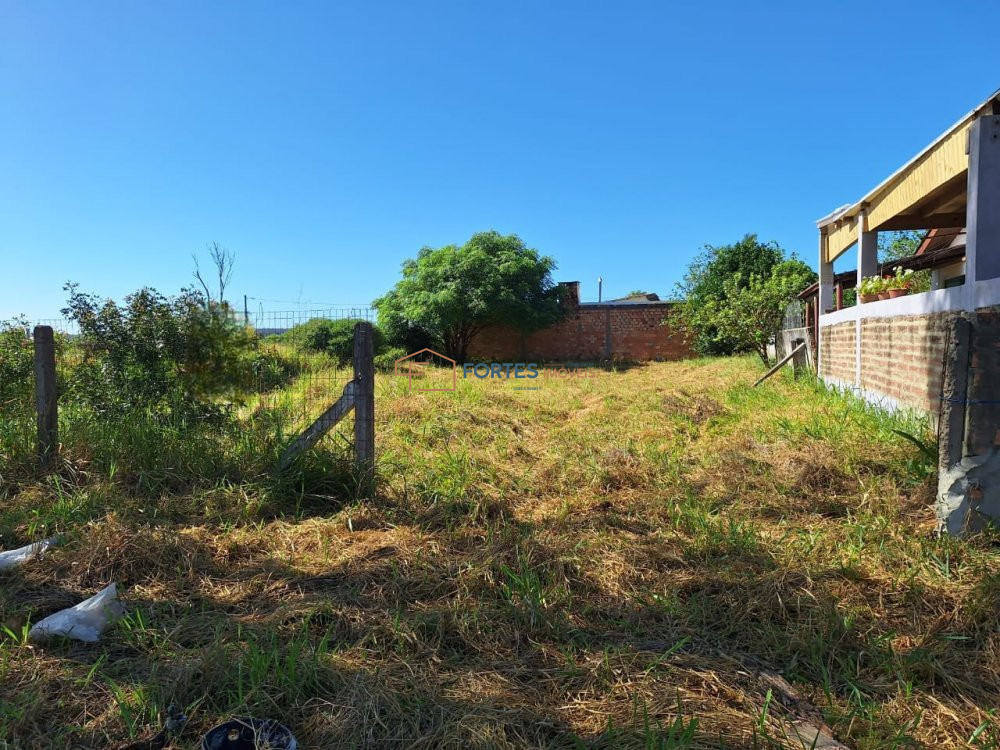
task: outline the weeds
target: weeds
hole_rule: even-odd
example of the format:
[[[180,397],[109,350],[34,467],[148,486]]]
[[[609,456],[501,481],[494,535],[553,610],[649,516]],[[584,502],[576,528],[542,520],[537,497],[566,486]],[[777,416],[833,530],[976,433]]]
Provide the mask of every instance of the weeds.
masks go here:
[[[410,393],[389,375],[378,379],[379,495],[363,502],[354,497],[351,467],[335,435],[282,476],[271,470],[311,384],[294,372],[272,392],[250,394],[221,421],[103,420],[65,409],[62,465],[45,477],[23,455],[31,449],[31,415],[0,420],[0,539],[6,548],[59,532],[65,540],[42,559],[0,576],[0,737],[19,747],[105,747],[155,734],[170,703],[183,707],[191,720],[180,747],[231,714],[269,715],[293,727],[302,747],[567,748],[796,748],[797,711],[742,664],[768,664],[819,710],[839,740],[858,750],[893,747],[998,747],[1000,557],[994,534],[963,540],[933,537],[933,468],[925,423],[910,414],[887,415],[807,381],[776,378],[754,390],[755,365],[745,359],[703,360],[596,371],[590,379],[546,380],[538,391],[517,392],[481,383],[462,383],[454,393]],[[31,622],[88,595],[117,579],[130,612],[98,645],[31,646],[25,639]],[[307,368],[334,367],[328,354],[302,359]]]

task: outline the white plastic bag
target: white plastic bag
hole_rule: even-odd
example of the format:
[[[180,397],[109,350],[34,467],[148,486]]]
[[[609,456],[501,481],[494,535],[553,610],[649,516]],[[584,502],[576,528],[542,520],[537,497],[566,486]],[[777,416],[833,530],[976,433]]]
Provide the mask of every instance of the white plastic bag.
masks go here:
[[[41,556],[46,551],[57,543],[57,537],[51,537],[51,538],[36,542],[17,549],[0,552],[0,571],[18,566],[37,556]]]
[[[71,608],[59,611],[45,618],[33,626],[28,633],[28,639],[35,641],[43,641],[53,637],[62,636],[86,642],[97,642],[108,625],[120,618],[124,612],[124,607],[117,598],[116,584],[113,583],[97,594]]]

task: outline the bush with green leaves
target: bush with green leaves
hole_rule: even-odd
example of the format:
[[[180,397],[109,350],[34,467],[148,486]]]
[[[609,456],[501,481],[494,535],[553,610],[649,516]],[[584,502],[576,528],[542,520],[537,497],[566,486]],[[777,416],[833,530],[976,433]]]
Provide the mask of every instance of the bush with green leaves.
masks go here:
[[[781,326],[785,305],[816,278],[815,272],[793,254],[786,259],[785,252],[778,244],[760,242],[755,234],[747,234],[738,242],[724,246],[708,246],[690,265],[684,279],[677,290],[684,297],[675,312],[677,322],[688,332],[697,351],[702,354],[711,355],[756,352],[767,363],[767,346]]]
[[[26,335],[27,325],[25,321],[16,320],[0,323],[0,409],[16,401],[27,401],[31,399],[33,370],[33,349],[31,340]]]
[[[355,325],[361,320],[348,318],[335,320],[319,318],[314,318],[306,322],[298,325],[281,335],[282,339],[301,347],[308,351],[328,354],[341,367],[353,361]],[[376,354],[384,348],[385,337],[377,326],[373,326],[373,343]]]
[[[387,314],[379,316],[379,325],[384,334],[387,346],[402,350],[406,353],[416,352],[426,348],[433,348],[438,345],[433,335],[422,327],[401,317]]]
[[[374,364],[376,371],[387,373],[394,373],[396,361],[408,355],[410,352],[401,347],[389,347],[375,357]]]
[[[80,361],[67,372],[66,393],[68,400],[85,406],[107,418],[123,418],[138,410],[162,416],[203,417],[219,414],[221,403],[253,388],[256,340],[252,332],[233,318],[226,307],[206,302],[201,294],[187,289],[175,297],[167,297],[147,287],[128,296],[122,305],[79,291],[75,284],[66,286],[71,296],[63,314],[77,323],[80,333],[74,344],[80,349]]]

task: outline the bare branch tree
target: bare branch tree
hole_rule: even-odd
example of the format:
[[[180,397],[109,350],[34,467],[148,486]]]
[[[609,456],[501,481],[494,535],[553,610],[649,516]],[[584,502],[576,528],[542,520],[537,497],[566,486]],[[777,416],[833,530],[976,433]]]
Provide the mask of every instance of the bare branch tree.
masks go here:
[[[235,262],[235,254],[229,249],[220,247],[217,242],[213,242],[208,248],[210,257],[215,267],[218,281],[218,296],[216,300],[221,306],[225,298],[225,290],[231,279]],[[201,286],[205,293],[207,307],[213,302],[213,295],[208,285],[200,271],[200,266],[197,255],[192,254],[195,264],[194,276]]]
[[[199,283],[204,291],[206,308],[208,307],[211,301],[211,293],[200,272],[200,265],[197,254],[192,253],[192,258],[195,264],[195,270],[193,274],[195,278]]]

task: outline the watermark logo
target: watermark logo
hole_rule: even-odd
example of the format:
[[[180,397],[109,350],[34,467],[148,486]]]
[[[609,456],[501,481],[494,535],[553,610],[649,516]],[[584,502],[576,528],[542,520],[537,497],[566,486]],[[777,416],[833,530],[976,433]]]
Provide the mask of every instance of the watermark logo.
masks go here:
[[[467,378],[471,375],[478,379],[510,379],[512,376],[517,379],[536,379],[539,374],[538,364],[534,363],[513,362],[499,363],[495,362],[489,363],[484,362],[474,363],[463,363],[463,378]]]
[[[543,367],[533,362],[467,362],[460,365],[454,360],[427,347],[395,360],[395,375],[407,376],[409,390],[425,391],[456,391],[459,370],[463,378],[493,383],[498,385],[513,381],[510,387],[515,390],[539,390],[540,376],[548,378],[578,378],[591,376],[595,370],[593,363],[565,363]],[[416,378],[423,387],[413,387]]]
[[[447,377],[436,379],[435,384],[445,383],[445,387],[429,387],[415,388],[419,391],[455,391],[457,386],[457,365],[456,361],[429,348],[425,348],[395,360],[394,371],[396,375],[406,375],[408,380],[408,389],[413,390],[413,380],[415,376],[422,381],[426,380],[427,369],[429,365],[437,365],[446,377],[446,371],[450,369],[450,377],[451,385],[447,386]]]

